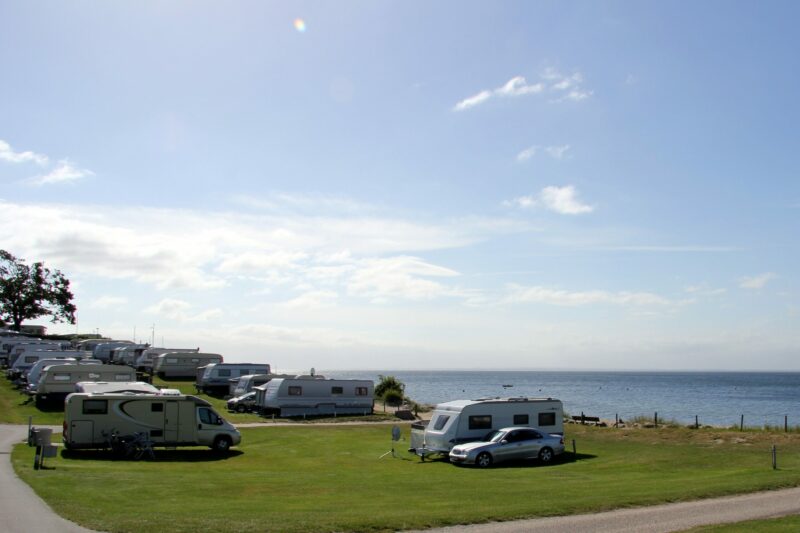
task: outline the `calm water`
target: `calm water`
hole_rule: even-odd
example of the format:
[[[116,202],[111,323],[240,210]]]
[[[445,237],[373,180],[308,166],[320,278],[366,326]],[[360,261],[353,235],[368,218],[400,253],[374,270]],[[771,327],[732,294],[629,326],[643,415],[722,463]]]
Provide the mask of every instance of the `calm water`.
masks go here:
[[[660,419],[672,419],[685,423],[693,423],[696,414],[700,423],[716,425],[738,425],[743,414],[746,426],[783,425],[785,414],[791,426],[800,426],[800,373],[704,372],[569,372],[547,371],[379,371],[364,372],[350,371],[327,371],[322,373],[328,377],[378,380],[378,374],[395,376],[406,384],[406,395],[419,402],[433,404],[451,400],[501,396],[553,397],[563,401],[565,410],[570,414],[581,414],[611,419],[617,414],[623,419],[639,415],[652,417],[656,411]]]

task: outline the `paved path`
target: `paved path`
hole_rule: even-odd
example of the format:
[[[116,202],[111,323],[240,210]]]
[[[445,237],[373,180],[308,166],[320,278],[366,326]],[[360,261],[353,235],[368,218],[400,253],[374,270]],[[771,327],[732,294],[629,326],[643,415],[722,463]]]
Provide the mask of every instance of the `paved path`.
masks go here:
[[[461,526],[425,530],[425,533],[603,533],[663,533],[681,531],[703,525],[739,522],[747,520],[772,518],[800,513],[800,487],[735,496],[612,511],[600,513]]]
[[[60,517],[42,500],[35,493],[28,485],[17,477],[11,464],[10,453],[14,445],[27,440],[27,426],[13,425],[0,425],[0,530],[4,533],[92,533],[92,531],[81,527]],[[60,431],[61,427],[56,427],[54,431]]]

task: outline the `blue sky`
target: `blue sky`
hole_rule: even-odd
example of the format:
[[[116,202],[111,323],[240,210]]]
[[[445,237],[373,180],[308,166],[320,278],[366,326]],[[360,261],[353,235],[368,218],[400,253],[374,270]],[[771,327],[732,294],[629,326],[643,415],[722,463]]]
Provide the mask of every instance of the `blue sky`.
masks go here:
[[[268,361],[276,368],[507,368],[799,370],[798,235],[798,66],[795,3],[693,2],[291,2],[0,2],[0,248],[63,270],[74,283],[80,330],[147,340],[155,330],[155,342],[219,351],[229,359]],[[58,325],[52,331],[76,331],[74,326]]]

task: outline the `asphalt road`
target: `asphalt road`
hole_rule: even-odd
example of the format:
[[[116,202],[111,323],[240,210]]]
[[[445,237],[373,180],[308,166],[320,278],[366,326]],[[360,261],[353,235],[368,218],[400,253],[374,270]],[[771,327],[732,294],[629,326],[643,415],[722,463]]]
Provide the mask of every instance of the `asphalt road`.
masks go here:
[[[746,520],[770,518],[800,513],[800,487],[751,494],[613,511],[601,513],[460,526],[425,530],[429,533],[661,533],[680,531],[702,525],[738,522]],[[10,453],[13,445],[26,440],[27,426],[0,425],[0,457],[0,483],[0,532],[5,533],[94,533],[58,516],[33,491],[30,487],[16,476],[10,463]],[[60,427],[54,427],[54,432],[60,431]]]
[[[10,459],[10,455],[13,445],[27,440],[27,427],[15,425],[0,425],[0,530],[4,533],[92,533],[92,531],[81,527],[60,517],[42,500],[35,493],[29,486],[17,477],[13,470]],[[47,470],[41,471],[42,475],[47,475]],[[61,431],[60,427],[54,430]]]

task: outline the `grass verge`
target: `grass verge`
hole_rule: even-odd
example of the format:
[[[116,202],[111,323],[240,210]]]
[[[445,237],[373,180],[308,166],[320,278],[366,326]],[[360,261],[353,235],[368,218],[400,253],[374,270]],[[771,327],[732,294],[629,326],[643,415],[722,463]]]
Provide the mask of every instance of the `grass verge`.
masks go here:
[[[300,427],[245,428],[242,445],[224,459],[204,449],[158,450],[155,461],[131,462],[117,461],[102,452],[67,452],[47,463],[53,470],[33,471],[32,449],[18,445],[11,457],[16,470],[58,513],[87,527],[112,532],[146,532],[154,529],[178,532],[259,530],[288,532],[315,531],[384,531],[598,511],[621,507],[661,503],[800,485],[800,436],[794,434],[742,433],[725,430],[690,430],[685,428],[645,429],[614,429],[568,426],[567,442],[576,438],[578,454],[569,453],[554,465],[540,466],[536,462],[515,464],[484,470],[456,467],[444,461],[423,462],[404,452],[379,459],[390,447],[390,432],[386,426]],[[780,469],[772,471],[770,449],[773,443],[778,446]]]

